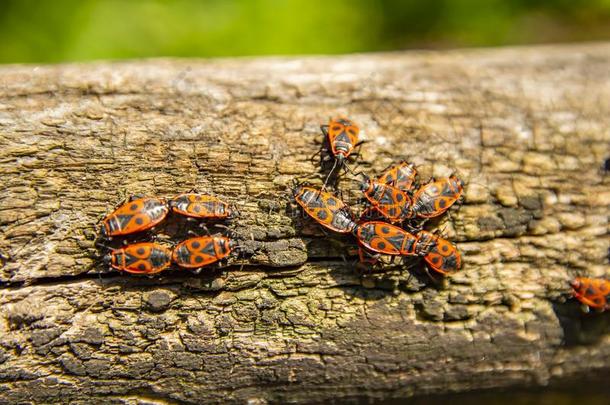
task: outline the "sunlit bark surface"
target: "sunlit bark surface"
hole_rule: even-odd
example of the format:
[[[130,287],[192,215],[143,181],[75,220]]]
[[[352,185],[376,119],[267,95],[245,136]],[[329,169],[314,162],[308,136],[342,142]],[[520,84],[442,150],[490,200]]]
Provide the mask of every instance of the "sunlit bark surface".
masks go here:
[[[45,66],[9,66],[0,68],[0,254],[0,402],[111,402],[115,403],[236,402],[272,403],[393,398],[501,387],[558,385],[584,378],[607,378],[610,372],[610,318],[605,314],[583,314],[576,303],[562,299],[569,294],[568,280],[576,275],[608,276],[610,181],[601,167],[610,154],[610,44],[581,45],[442,52],[417,52],[352,56],[211,60],[166,60]],[[406,159],[418,165],[421,181],[456,173],[466,182],[464,203],[435,225],[457,244],[463,256],[463,270],[439,285],[396,268],[365,276],[354,269],[353,240],[324,234],[314,223],[297,215],[289,199],[291,182],[318,173],[317,161],[310,161],[322,138],[318,125],[337,115],[347,115],[361,126],[364,143],[358,170],[376,174],[394,161]],[[108,270],[98,259],[94,241],[98,220],[126,196],[136,194],[171,196],[194,188],[221,196],[239,208],[240,215],[231,225],[243,238],[244,254],[221,270],[196,273],[174,269],[153,278],[131,276]],[[350,204],[356,204],[357,184],[344,176],[339,185]],[[160,234],[160,243],[176,243],[170,226]]]

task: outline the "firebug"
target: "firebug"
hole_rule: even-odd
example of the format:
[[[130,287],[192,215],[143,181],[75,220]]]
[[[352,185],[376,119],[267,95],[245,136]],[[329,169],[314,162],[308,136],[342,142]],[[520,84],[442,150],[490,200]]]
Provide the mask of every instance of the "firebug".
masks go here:
[[[149,242],[142,242],[124,246],[123,248],[114,249],[105,257],[105,261],[109,263],[112,268],[123,271],[136,274],[152,274],[159,273],[171,265],[171,250],[160,244]]]

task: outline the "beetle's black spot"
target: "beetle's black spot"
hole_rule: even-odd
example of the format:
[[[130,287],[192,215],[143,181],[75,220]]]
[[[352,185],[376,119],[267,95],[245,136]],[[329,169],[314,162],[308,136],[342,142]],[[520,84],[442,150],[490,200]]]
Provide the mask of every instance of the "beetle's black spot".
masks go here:
[[[445,199],[441,199],[439,202],[439,207],[441,208],[445,208],[447,204],[446,205],[446,201]]]
[[[147,268],[145,264],[142,263],[138,265],[138,269],[142,271],[145,271]]]
[[[143,220],[141,217],[139,217],[135,219],[136,224],[141,225],[142,225],[144,221]]]
[[[328,204],[326,205],[332,206],[336,206],[337,204],[336,205],[336,200],[333,198],[328,198],[326,202]]]
[[[379,242],[378,244],[378,248],[383,250],[384,248],[385,250],[386,244],[383,242]]]
[[[195,262],[198,263],[204,262],[202,261],[204,260],[202,256],[196,256],[195,258]]]
[[[198,249],[200,247],[200,243],[198,241],[194,241],[191,245],[193,249]]]
[[[396,210],[394,208],[390,208],[388,211],[388,215],[392,217],[394,217],[396,214]]]
[[[592,287],[588,287],[585,293],[587,295],[595,295],[596,293],[595,289]]]
[[[318,219],[322,220],[326,220],[328,218],[328,214],[325,210],[322,210],[318,211],[316,215],[317,215]]]
[[[143,248],[138,248],[136,251],[137,254],[140,255],[144,255],[145,251],[145,249]]]
[[[440,260],[439,257],[433,257],[431,260],[434,265],[435,263],[435,265],[439,263]]]
[[[334,131],[341,131],[343,128],[340,126],[333,126],[332,129]]]
[[[381,228],[381,232],[385,234],[388,234],[390,232],[390,228],[386,226],[382,226]]]
[[[139,204],[135,203],[133,204],[128,208],[132,211],[134,211],[138,209],[138,205]]]
[[[193,208],[193,211],[197,213],[199,213],[201,211],[201,207],[199,205],[195,205]]]
[[[447,252],[449,250],[447,245],[443,245],[441,249],[443,252]]]
[[[398,202],[402,202],[404,198],[402,194],[401,193],[397,193],[396,195],[396,199]]]

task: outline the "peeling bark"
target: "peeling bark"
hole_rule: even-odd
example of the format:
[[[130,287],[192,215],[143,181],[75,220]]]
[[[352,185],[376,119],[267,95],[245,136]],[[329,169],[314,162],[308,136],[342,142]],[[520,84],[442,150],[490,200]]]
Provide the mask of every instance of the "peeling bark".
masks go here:
[[[2,402],[51,401],[138,403],[207,402],[295,402],[394,398],[491,388],[552,386],[593,376],[606,380],[610,369],[610,316],[581,313],[576,303],[560,299],[568,293],[567,281],[575,275],[608,276],[609,178],[601,168],[610,151],[610,44],[580,45],[444,52],[420,52],[331,57],[243,59],[206,61],[174,60],[46,66],[10,66],[0,68],[0,168],[4,189],[0,199],[0,251],[5,259],[0,270],[0,398]],[[437,224],[456,243],[464,257],[464,269],[438,287],[396,269],[364,277],[341,259],[351,241],[323,234],[314,224],[295,215],[288,198],[290,181],[316,173],[309,159],[319,147],[319,124],[336,115],[347,115],[360,125],[365,140],[360,169],[375,174],[395,160],[407,159],[417,164],[421,179],[457,172],[467,183],[463,205]],[[175,270],[150,279],[117,274],[96,263],[93,243],[97,221],[127,194],[172,195],[194,188],[220,195],[238,206],[242,216],[234,223],[251,258],[234,260],[228,268],[196,274]],[[339,185],[352,203],[358,195],[355,185],[344,179]]]

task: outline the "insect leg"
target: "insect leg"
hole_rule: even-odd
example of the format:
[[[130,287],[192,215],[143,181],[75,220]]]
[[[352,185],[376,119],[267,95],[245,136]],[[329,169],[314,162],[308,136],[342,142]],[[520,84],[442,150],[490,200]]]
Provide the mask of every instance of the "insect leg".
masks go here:
[[[424,265],[424,270],[427,275],[433,283],[437,286],[439,286],[441,282],[431,274],[429,270],[427,265]]]
[[[314,159],[316,156],[320,156],[322,153],[323,149],[321,147],[317,152],[312,155],[309,160],[310,160],[310,163],[314,164]]]
[[[328,131],[329,125],[321,125],[320,128],[325,137],[328,137]]]
[[[198,226],[205,232],[206,236],[212,236],[212,235],[209,230],[206,224],[202,223]]]

